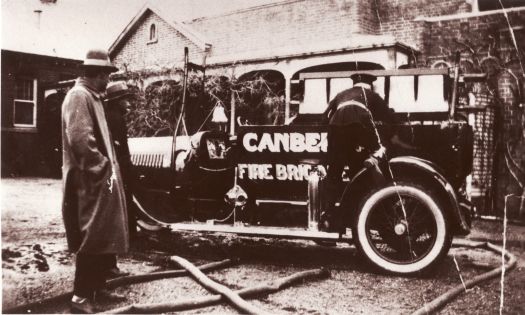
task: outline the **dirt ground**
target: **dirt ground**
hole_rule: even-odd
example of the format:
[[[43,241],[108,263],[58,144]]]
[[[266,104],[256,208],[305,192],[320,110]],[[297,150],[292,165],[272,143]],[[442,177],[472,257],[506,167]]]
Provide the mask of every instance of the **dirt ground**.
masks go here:
[[[271,313],[288,314],[406,314],[414,311],[444,292],[461,283],[460,274],[465,281],[501,264],[500,257],[483,250],[453,248],[446,259],[433,273],[423,277],[395,277],[375,272],[361,262],[353,246],[341,244],[336,247],[323,247],[307,241],[296,241],[256,238],[241,238],[229,235],[186,233],[139,233],[139,239],[129,254],[119,259],[120,268],[138,274],[177,267],[168,264],[168,255],[179,255],[196,264],[236,257],[241,261],[234,266],[209,273],[211,278],[233,289],[248,287],[305,270],[326,267],[332,272],[330,278],[296,285],[273,294],[250,301],[257,306]],[[19,178],[1,180],[2,278],[2,311],[71,291],[74,268],[74,256],[67,252],[60,210],[61,181],[51,179]],[[211,295],[187,276],[119,287],[116,291],[127,296],[127,301],[117,304],[102,304],[102,309],[107,310],[133,303],[158,303]],[[525,227],[509,226],[507,233],[508,249],[520,258],[517,268],[506,277],[504,284],[504,314],[525,314]],[[495,279],[468,290],[441,310],[439,314],[499,314],[500,300],[500,280]],[[502,238],[502,222],[476,222],[469,238],[499,242]],[[32,307],[31,313],[69,313],[67,302],[61,301]],[[224,304],[185,312],[190,314],[201,313],[237,313],[235,309]]]

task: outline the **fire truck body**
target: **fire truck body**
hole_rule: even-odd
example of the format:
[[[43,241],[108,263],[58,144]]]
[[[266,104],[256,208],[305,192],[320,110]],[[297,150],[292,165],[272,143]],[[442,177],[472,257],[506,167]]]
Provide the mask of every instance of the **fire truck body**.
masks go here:
[[[384,171],[389,176],[389,183],[384,187],[375,187],[370,179],[369,171],[364,168],[351,178],[343,176],[343,185],[336,190],[341,197],[336,205],[343,214],[345,233],[329,233],[318,230],[319,215],[326,207],[324,175],[327,167],[327,125],[322,123],[321,110],[304,104],[306,110],[299,109],[299,115],[284,126],[237,126],[235,134],[229,134],[219,131],[206,131],[193,135],[129,140],[130,149],[140,184],[136,195],[141,207],[148,217],[167,224],[172,230],[193,230],[237,233],[241,235],[282,237],[353,242],[368,261],[381,269],[398,274],[409,274],[428,269],[447,253],[453,236],[469,233],[471,211],[465,194],[465,178],[470,174],[472,163],[472,131],[466,120],[457,115],[454,102],[446,102],[452,96],[449,70],[410,69],[389,71],[369,71],[382,79],[383,94],[390,104],[403,104],[389,90],[397,80],[409,78],[413,82],[424,82],[428,76],[442,85],[433,87],[432,95],[437,95],[438,111],[396,111],[397,122],[393,128],[401,144],[388,145],[388,162]],[[325,80],[350,77],[348,72],[308,73],[301,76],[302,80]],[[160,195],[167,201],[164,207],[159,206]],[[379,134],[385,134],[379,121]]]

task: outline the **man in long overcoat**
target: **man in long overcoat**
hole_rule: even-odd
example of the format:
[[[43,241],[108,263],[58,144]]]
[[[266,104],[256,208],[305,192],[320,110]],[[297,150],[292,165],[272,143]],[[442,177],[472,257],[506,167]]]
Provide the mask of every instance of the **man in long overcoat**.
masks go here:
[[[101,95],[105,90],[109,80],[109,74],[117,70],[110,62],[107,52],[102,50],[89,50],[83,64],[84,76],[78,78],[75,85],[67,94],[62,105],[63,176],[63,217],[69,249],[76,254],[76,267],[74,285],[74,294],[71,304],[71,312],[95,312],[94,301],[95,292],[103,289],[105,285],[104,273],[111,258],[116,254],[127,252],[129,245],[125,195],[119,167],[112,143],[105,116]]]

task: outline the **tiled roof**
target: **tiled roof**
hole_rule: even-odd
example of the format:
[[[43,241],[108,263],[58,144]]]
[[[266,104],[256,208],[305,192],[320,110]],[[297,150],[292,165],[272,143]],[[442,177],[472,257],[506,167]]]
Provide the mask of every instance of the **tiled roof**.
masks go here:
[[[134,18],[113,44],[111,50],[124,43],[126,37],[140,22],[141,17],[149,10],[155,13],[204,50],[203,43],[211,45],[211,51],[206,63],[211,64],[225,63],[242,60],[265,59],[286,56],[297,56],[318,53],[386,46],[396,44],[395,38],[391,36],[364,34],[355,20],[355,13],[350,9],[342,9],[332,2],[317,1],[318,8],[313,9],[308,6],[312,3],[302,0],[274,0],[274,2],[221,14],[199,18],[182,22],[174,17],[176,12],[147,4]],[[323,21],[319,22],[319,17],[315,15],[315,10],[323,7]]]
[[[209,64],[233,61],[299,56],[309,54],[386,46],[397,44],[396,39],[392,36],[386,35],[370,34],[356,22],[354,8],[343,9],[333,2],[321,1],[287,0],[276,3],[250,8],[215,16],[205,17],[186,22],[188,26],[200,33],[212,47],[210,57],[206,60]],[[323,10],[322,19],[316,14],[316,10]]]
[[[259,50],[255,50],[238,52],[232,52],[222,55],[213,54],[210,58],[207,59],[207,63],[211,65],[216,64],[245,61],[251,61],[260,59],[263,60],[306,56],[312,54],[318,54],[338,52],[375,48],[397,45],[401,44],[396,42],[394,36],[366,35],[354,34],[347,40],[343,41],[339,40],[325,41],[310,41],[303,44],[271,48],[263,47]]]
[[[141,23],[143,17],[149,12],[153,12],[190,40],[203,49],[209,43],[206,38],[202,33],[191,26],[191,22],[182,22],[186,20],[188,21],[203,19],[207,18],[202,16],[221,16],[261,7],[291,0],[229,0],[225,1],[211,0],[187,0],[178,2],[176,6],[172,0],[161,0],[153,1],[149,0],[144,5],[121,32],[114,40],[109,48],[110,54],[118,48],[127,39],[129,34]],[[224,12],[219,14],[213,14],[213,12]],[[244,8],[242,9],[232,10],[234,8]]]

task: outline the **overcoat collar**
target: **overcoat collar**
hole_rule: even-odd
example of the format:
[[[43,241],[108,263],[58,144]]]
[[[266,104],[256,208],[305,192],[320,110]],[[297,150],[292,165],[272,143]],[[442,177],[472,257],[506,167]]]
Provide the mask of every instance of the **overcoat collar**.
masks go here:
[[[102,101],[103,97],[102,93],[97,90],[92,81],[88,78],[83,77],[79,77],[76,81],[76,85],[81,86],[85,88],[91,93],[92,93],[95,98]]]
[[[96,100],[101,104],[100,109],[96,106],[93,106],[94,110],[94,113],[97,117],[97,121],[102,122],[106,122],[106,119],[104,109],[105,111],[104,93],[98,92],[93,83],[89,78],[79,77],[76,82],[76,86],[84,88],[90,93],[91,93]],[[110,138],[111,137],[106,123],[103,124],[99,124],[99,127],[102,134],[108,136],[103,136],[103,140],[106,146],[107,152],[111,161],[115,161],[114,157],[114,153]]]

